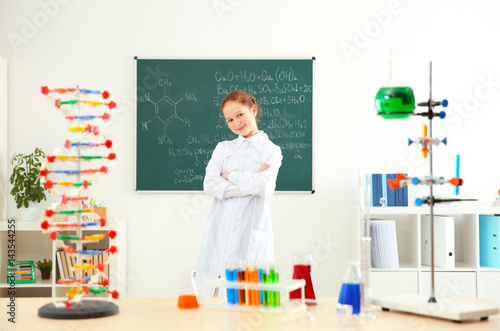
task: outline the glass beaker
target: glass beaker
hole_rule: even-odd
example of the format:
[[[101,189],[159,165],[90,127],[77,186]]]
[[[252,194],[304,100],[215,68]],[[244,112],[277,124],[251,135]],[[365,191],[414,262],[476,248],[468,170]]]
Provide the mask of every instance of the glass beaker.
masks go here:
[[[352,305],[352,314],[359,314],[360,312],[361,297],[360,288],[360,281],[361,275],[360,266],[359,262],[355,261],[351,261],[346,263],[346,271],[342,281],[342,285],[340,291],[338,305]]]
[[[186,270],[184,274],[184,278],[178,302],[178,308],[184,309],[188,309],[199,308],[200,305],[194,279],[195,273],[196,272],[192,269]]]
[[[389,49],[389,81],[382,86],[377,93],[375,100],[375,106],[377,111],[383,118],[390,119],[404,119],[409,117],[413,112],[415,108],[415,100],[413,90],[408,84],[400,80],[400,68],[399,49]]]
[[[314,284],[312,274],[311,272],[312,254],[294,254],[293,257],[294,270],[293,275],[293,279],[304,279],[306,283],[304,288],[304,292],[305,298],[309,300],[307,303],[309,305],[314,305],[315,303],[310,301],[312,300],[316,300],[316,296]],[[293,290],[289,295],[290,299],[297,299],[302,298],[301,289]]]

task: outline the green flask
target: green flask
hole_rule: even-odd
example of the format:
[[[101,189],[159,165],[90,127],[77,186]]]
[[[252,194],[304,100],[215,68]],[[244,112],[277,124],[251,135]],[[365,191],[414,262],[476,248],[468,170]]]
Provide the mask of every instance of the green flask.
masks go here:
[[[412,114],[415,108],[415,100],[412,87],[383,87],[379,89],[375,99],[375,106],[378,112],[383,118],[390,119],[406,119]]]
[[[389,52],[389,81],[381,87],[377,93],[375,100],[375,107],[379,115],[387,119],[406,119],[414,112],[415,106],[415,98],[413,93],[413,89],[399,79],[399,49],[391,49]]]

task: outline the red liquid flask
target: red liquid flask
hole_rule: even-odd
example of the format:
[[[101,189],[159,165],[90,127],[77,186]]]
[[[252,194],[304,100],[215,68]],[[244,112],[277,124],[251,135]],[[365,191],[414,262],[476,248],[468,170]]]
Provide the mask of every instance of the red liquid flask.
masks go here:
[[[304,279],[306,283],[304,289],[304,293],[307,305],[315,305],[316,296],[314,284],[312,275],[311,270],[312,254],[296,254],[293,256],[294,264],[294,268],[293,279]],[[301,289],[298,289],[290,292],[289,299],[298,299],[302,298]]]

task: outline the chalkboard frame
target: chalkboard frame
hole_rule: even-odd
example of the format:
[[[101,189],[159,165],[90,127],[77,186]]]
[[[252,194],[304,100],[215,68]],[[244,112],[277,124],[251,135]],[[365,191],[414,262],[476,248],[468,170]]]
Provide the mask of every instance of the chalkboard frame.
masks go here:
[[[311,166],[311,189],[303,190],[284,190],[276,189],[275,194],[314,194],[316,190],[315,187],[315,104],[315,63],[316,57],[267,57],[241,58],[231,57],[227,58],[191,57],[187,58],[177,57],[142,57],[134,56],[134,62],[135,66],[134,71],[136,86],[135,84],[136,89],[138,87],[137,66],[138,60],[149,60],[164,61],[173,60],[184,61],[193,60],[206,61],[215,60],[222,61],[226,60],[247,61],[260,61],[273,60],[277,61],[298,60],[310,60],[312,69],[311,108]],[[137,186],[137,175],[138,171],[137,167],[138,133],[137,127],[138,113],[137,101],[136,104],[135,114],[134,133],[134,177],[135,191],[139,193],[151,194],[172,193],[176,194],[197,193],[203,192],[203,189],[155,189],[151,190],[145,189],[139,189]]]

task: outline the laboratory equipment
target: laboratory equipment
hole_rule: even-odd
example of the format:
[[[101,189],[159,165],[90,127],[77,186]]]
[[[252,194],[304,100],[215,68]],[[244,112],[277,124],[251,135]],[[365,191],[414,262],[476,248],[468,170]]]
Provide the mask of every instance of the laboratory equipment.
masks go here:
[[[94,187],[98,179],[114,166],[116,155],[113,151],[113,143],[101,130],[102,125],[109,121],[116,103],[110,100],[108,91],[76,88],[60,88],[50,89],[45,85],[41,91],[62,113],[71,124],[68,131],[77,133],[47,155],[47,160],[40,168],[40,180],[51,193],[59,198],[46,211],[40,222],[42,232],[49,235],[58,249],[63,251],[73,262],[66,275],[60,275],[58,283],[69,287],[66,300],[46,304],[38,310],[38,316],[55,319],[95,318],[118,314],[119,310],[116,304],[100,300],[83,300],[88,295],[106,293],[113,298],[119,298],[119,292],[111,286],[108,274],[109,264],[116,255],[117,247],[113,244],[106,252],[110,257],[107,261],[96,263],[98,258],[105,256],[105,252],[93,249],[85,249],[87,244],[116,238],[117,233],[107,225],[106,219],[96,213],[94,209],[81,207],[87,198],[84,191],[90,186]],[[99,228],[100,233],[85,235],[83,231],[88,226]],[[82,216],[92,217],[93,222],[82,223]]]
[[[400,49],[391,49],[389,52],[389,81],[384,84],[377,92],[375,100],[375,106],[378,114],[387,119],[402,119],[407,118],[414,112],[415,106],[415,99],[413,89],[406,83],[400,79]]]
[[[227,289],[233,289],[243,293],[246,300],[241,304],[233,304],[228,301],[215,300],[215,298],[207,298],[206,307],[212,309],[248,312],[254,312],[274,314],[283,314],[285,319],[294,314],[305,310],[307,306],[305,300],[304,289],[306,282],[304,279],[291,279],[283,281],[279,279],[279,274],[277,268],[274,264],[264,263],[259,263],[257,268],[253,267],[249,267],[247,281],[239,282],[221,278],[209,281],[205,283],[207,289],[214,288],[219,288],[223,293],[227,293]],[[302,294],[298,300],[289,300],[289,293],[296,290],[300,291]],[[260,279],[257,283],[254,279]]]
[[[226,263],[226,281],[230,282],[249,283],[257,284],[261,283],[266,284],[279,284],[279,279],[278,264],[269,262],[261,262],[241,260],[228,260]],[[243,287],[238,289],[233,286],[228,286],[226,290],[227,299],[228,303],[233,304],[256,306],[266,306],[275,307],[280,305],[280,295],[279,291],[265,291],[254,289],[250,289],[247,293]]]
[[[244,262],[241,260],[238,261],[237,278],[237,282],[240,283],[245,282],[245,271]],[[244,305],[246,301],[245,289],[241,289],[239,290],[238,291],[238,302],[240,305]]]
[[[200,305],[196,288],[194,280],[195,271],[192,269],[184,271],[184,277],[178,301],[178,308],[185,309],[190,309],[199,308]]]
[[[272,284],[278,284],[279,282],[279,275],[278,264],[273,264],[270,266],[270,270],[271,280]],[[273,295],[274,302],[274,306],[280,306],[280,291],[274,291],[272,295]]]
[[[259,283],[259,279],[258,272],[257,262],[251,262],[250,265],[250,271],[249,269],[250,277],[250,282],[257,284]],[[258,290],[252,290],[252,304],[255,306],[260,306],[261,302],[260,297],[260,291]]]
[[[346,271],[343,278],[340,292],[339,296],[338,305],[352,305],[352,314],[360,314],[361,298],[360,283],[361,277],[361,273],[360,266],[359,262],[355,261],[351,261],[346,263]]]
[[[237,272],[236,261],[232,260],[228,260],[226,263],[226,277],[227,281],[236,282],[237,280]],[[238,302],[238,291],[235,289],[231,288],[227,288],[227,293],[228,303],[233,304],[237,304]]]
[[[293,261],[294,265],[293,270],[293,279],[304,279],[306,283],[304,290],[305,294],[305,298],[308,305],[315,305],[316,296],[314,283],[311,271],[312,259],[312,254],[293,254]],[[290,292],[290,299],[297,299],[302,297],[302,293],[298,290]]]
[[[434,252],[434,206],[436,203],[449,201],[462,201],[467,199],[439,199],[434,197],[433,192],[433,186],[437,184],[443,184],[447,182],[457,187],[462,185],[462,179],[458,177],[459,171],[456,172],[457,177],[447,181],[433,176],[433,145],[438,144],[445,141],[435,141],[432,136],[433,131],[432,126],[434,117],[438,117],[443,119],[447,116],[444,111],[439,112],[434,112],[434,107],[439,106],[447,107],[448,103],[446,100],[440,101],[434,101],[432,98],[432,61],[429,67],[429,97],[428,101],[416,104],[421,107],[426,107],[428,110],[412,115],[427,117],[429,121],[428,131],[424,127],[424,137],[420,137],[418,141],[423,142],[423,158],[429,156],[429,175],[423,179],[415,178],[408,178],[401,176],[393,183],[394,188],[409,185],[411,181],[415,185],[428,185],[430,193],[428,197],[417,198],[415,204],[419,205],[424,204],[428,204],[430,211],[430,221],[431,283],[431,293],[430,297],[411,294],[403,294],[385,297],[373,298],[372,303],[380,307],[384,310],[394,310],[458,321],[474,319],[487,319],[489,315],[499,314],[499,308],[494,306],[481,305],[472,303],[436,298],[435,293],[435,281],[434,277],[435,273]],[[381,113],[376,102],[376,108],[379,115],[390,115],[393,113]],[[458,159],[457,161],[457,169],[459,169]],[[409,140],[409,146],[413,142]],[[398,118],[407,118],[402,116]]]

